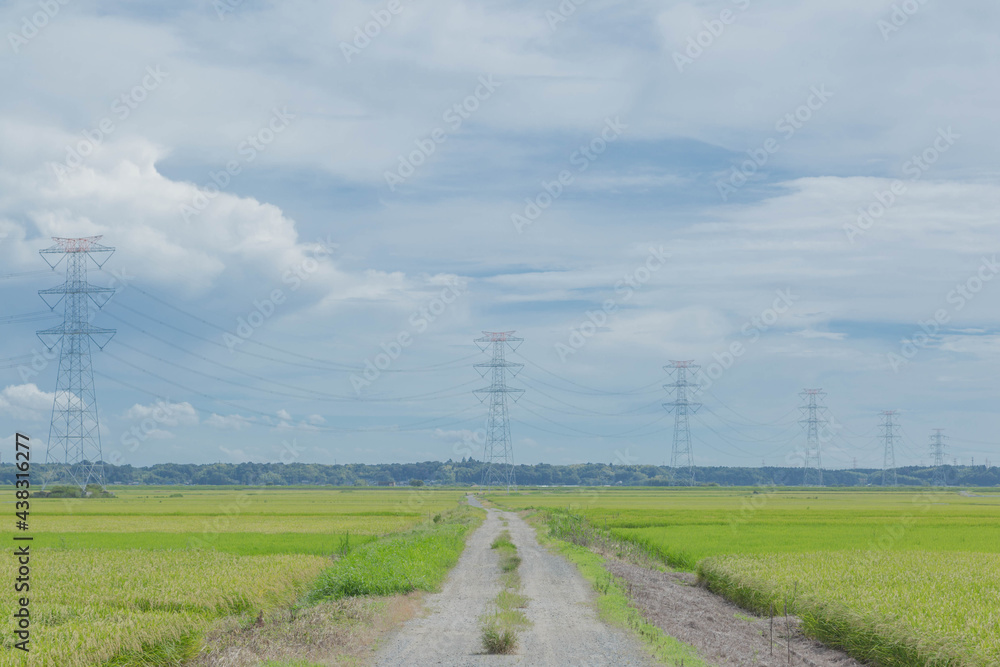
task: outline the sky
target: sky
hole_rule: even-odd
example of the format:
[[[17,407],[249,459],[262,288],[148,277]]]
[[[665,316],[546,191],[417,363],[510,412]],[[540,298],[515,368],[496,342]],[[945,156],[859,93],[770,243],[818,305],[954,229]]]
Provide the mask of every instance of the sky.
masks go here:
[[[506,347],[509,386],[525,391],[509,408],[513,457],[519,463],[669,463],[674,439],[670,361],[694,361],[690,433],[697,465],[801,465],[803,389],[822,389],[824,467],[883,467],[882,411],[897,410],[896,464],[928,464],[931,429],[945,429],[949,462],[999,460],[1000,284],[996,122],[1000,5],[982,0],[948,4],[934,0],[623,2],[592,0],[419,3],[406,0],[334,3],[239,1],[148,3],[51,0],[3,3],[0,27],[0,453],[10,461],[15,430],[26,433],[45,451],[59,351],[48,352],[34,333],[62,322],[36,294],[64,280],[37,255],[57,237],[99,236],[115,253],[89,264],[89,282],[117,290],[92,323],[118,332],[93,358],[105,460],[139,466],[165,462],[390,462],[482,458],[488,407],[473,391],[490,385],[474,365],[491,359],[473,342],[485,331],[514,331],[524,342]]]

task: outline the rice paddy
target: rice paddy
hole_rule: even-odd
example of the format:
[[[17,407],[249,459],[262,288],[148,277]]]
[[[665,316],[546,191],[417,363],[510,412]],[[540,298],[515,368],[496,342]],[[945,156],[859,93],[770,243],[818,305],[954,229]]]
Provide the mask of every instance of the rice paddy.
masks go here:
[[[358,595],[388,596],[413,590],[434,590],[456,561],[478,517],[470,509],[457,510],[465,489],[401,489],[132,487],[116,490],[117,498],[86,500],[35,499],[32,505],[32,667],[123,666],[133,664],[177,664],[201,650],[203,637],[225,619],[251,619],[269,610]],[[747,608],[765,614],[788,605],[810,633],[873,664],[901,667],[920,665],[986,666],[1000,664],[1000,495],[989,489],[742,489],[716,488],[535,489],[491,498],[507,509],[537,508],[564,517],[572,515],[611,538],[628,543],[674,567],[696,572],[708,586]],[[0,667],[28,664],[7,631],[0,642]],[[1,559],[0,576],[13,578],[13,559]],[[0,612],[10,618],[14,599],[4,595]]]
[[[250,617],[281,605],[289,605],[313,592],[321,576],[329,577],[354,554],[376,545],[381,537],[407,531],[458,505],[465,492],[458,489],[387,489],[286,488],[256,489],[179,487],[114,489],[117,498],[80,500],[36,499],[32,502],[31,612],[32,620],[30,664],[15,646],[12,632],[5,632],[0,643],[0,666],[79,667],[95,665],[172,664],[199,651],[204,634],[219,620],[241,615]],[[0,576],[13,580],[14,560],[0,558]],[[15,599],[7,594],[0,601],[0,612],[10,619]],[[428,565],[427,588],[443,577],[440,562],[436,571]],[[412,554],[414,563],[424,560],[422,554]],[[449,524],[452,540],[459,531]]]
[[[537,489],[491,499],[511,510],[532,507],[555,512],[554,516],[576,515],[611,537],[632,544],[672,567],[693,571],[715,591],[765,616],[786,606],[802,618],[807,632],[871,664],[898,667],[931,665],[994,666],[1000,663],[1000,496],[995,489],[914,488],[876,489],[767,488],[758,489],[709,487],[652,489],[619,488]]]
[[[713,589],[765,615],[788,604],[791,611],[801,616],[812,634],[870,663],[889,666],[928,665],[973,665],[980,667],[1000,665],[1000,560],[992,553],[956,553],[848,551],[839,552],[712,557],[701,564],[700,576]]]

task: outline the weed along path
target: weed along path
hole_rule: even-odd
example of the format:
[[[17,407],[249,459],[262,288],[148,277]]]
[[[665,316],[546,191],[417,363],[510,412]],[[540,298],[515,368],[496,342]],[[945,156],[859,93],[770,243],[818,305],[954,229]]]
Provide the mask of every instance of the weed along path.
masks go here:
[[[406,623],[375,657],[374,664],[381,666],[439,665],[450,667],[489,665],[646,666],[655,664],[637,640],[601,622],[591,602],[594,594],[575,566],[540,546],[534,530],[515,514],[491,509],[486,520],[470,538],[462,556],[440,592],[427,596],[428,614]],[[490,547],[503,530],[508,530],[520,558],[520,592],[529,599],[524,612],[531,624],[519,631],[516,651],[505,655],[489,655],[483,648],[481,618],[502,589],[498,553]]]

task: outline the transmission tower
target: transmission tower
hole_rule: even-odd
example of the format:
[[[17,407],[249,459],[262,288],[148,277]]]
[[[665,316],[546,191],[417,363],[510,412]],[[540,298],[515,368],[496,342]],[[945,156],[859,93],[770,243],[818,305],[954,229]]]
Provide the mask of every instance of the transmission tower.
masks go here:
[[[826,409],[821,403],[826,394],[822,389],[805,389],[799,394],[807,402],[801,409],[805,416],[800,422],[806,427],[806,448],[804,462],[803,486],[823,486],[820,429],[827,424]]]
[[[511,394],[515,402],[525,390],[507,387],[507,375],[516,376],[524,364],[508,362],[505,358],[506,349],[515,350],[524,339],[513,336],[514,332],[483,332],[483,336],[474,340],[483,352],[492,347],[492,361],[474,365],[484,378],[489,373],[491,377],[491,386],[473,392],[482,402],[489,396],[489,415],[487,420],[484,453],[485,468],[482,477],[482,487],[489,491],[496,487],[505,488],[507,493],[516,488],[509,420],[507,395]]]
[[[897,486],[897,475],[894,452],[894,444],[899,435],[899,425],[894,422],[894,417],[898,411],[890,410],[881,412],[882,419],[880,435],[884,443],[884,451],[882,475],[882,486]]]
[[[947,437],[943,435],[943,429],[934,429],[934,433],[931,436],[931,448],[932,464],[935,468],[932,485],[937,486],[947,486],[946,471],[944,467],[946,464],[945,457],[946,441]]]
[[[694,371],[701,368],[692,361],[671,361],[670,365],[662,367],[672,376],[676,375],[675,382],[663,385],[666,390],[674,395],[674,401],[662,404],[668,413],[673,413],[675,417],[673,443],[671,455],[671,468],[675,471],[681,468],[687,468],[687,473],[680,475],[680,480],[690,485],[694,485],[695,481],[694,463],[689,424],[689,414],[694,414],[701,407],[700,403],[691,402],[688,398],[688,389],[698,384],[690,381],[687,374],[689,370]]]
[[[104,475],[96,396],[91,357],[91,341],[101,350],[110,341],[116,330],[91,327],[92,315],[102,308],[114,293],[114,289],[92,286],[87,282],[87,258],[91,259],[99,269],[115,250],[97,243],[102,236],[82,238],[53,238],[56,244],[38,252],[53,270],[65,260],[66,280],[61,286],[38,291],[41,297],[53,311],[62,302],[64,311],[63,324],[36,333],[49,351],[59,344],[60,354],[46,458],[46,472],[42,488],[54,481],[64,481],[80,487],[85,493],[88,483],[95,482],[104,488]]]

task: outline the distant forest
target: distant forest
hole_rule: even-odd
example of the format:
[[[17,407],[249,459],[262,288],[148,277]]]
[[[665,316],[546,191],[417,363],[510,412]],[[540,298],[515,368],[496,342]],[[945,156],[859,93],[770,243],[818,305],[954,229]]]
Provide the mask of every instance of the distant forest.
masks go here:
[[[145,485],[223,485],[270,486],[303,485],[368,486],[417,484],[434,485],[472,485],[480,481],[484,464],[472,458],[455,461],[396,464],[355,464],[333,465],[301,463],[267,463],[159,464],[147,467],[104,465],[106,483],[110,485],[140,484]],[[536,464],[515,466],[516,481],[520,485],[567,486],[638,485],[665,486],[681,484],[679,472],[663,466],[586,463],[567,465]],[[695,476],[697,484],[728,486],[800,485],[803,481],[803,468],[764,467],[760,468],[728,467],[696,467]],[[940,469],[949,486],[1000,486],[1000,469],[996,466],[945,466]],[[823,470],[823,481],[825,486],[854,486],[881,485],[883,471],[872,469],[849,470]],[[922,467],[897,468],[897,478],[900,485],[930,485],[939,469]],[[10,463],[0,466],[0,483],[13,485],[15,469]],[[33,464],[32,479],[37,482],[43,478],[45,465]]]

